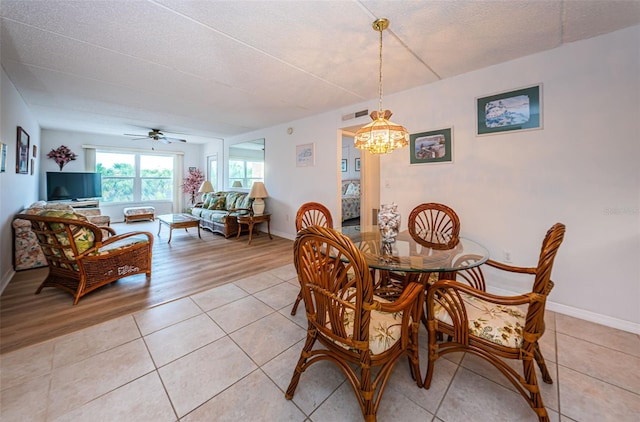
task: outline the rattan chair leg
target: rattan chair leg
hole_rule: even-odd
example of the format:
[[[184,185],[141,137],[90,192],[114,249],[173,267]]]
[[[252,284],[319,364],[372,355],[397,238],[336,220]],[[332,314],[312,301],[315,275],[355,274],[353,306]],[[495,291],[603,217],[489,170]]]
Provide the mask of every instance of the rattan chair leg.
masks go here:
[[[543,356],[540,350],[538,343],[536,341],[534,351],[534,357],[542,375],[543,381],[548,384],[552,384],[553,382],[552,378],[549,373]]]
[[[545,407],[540,393],[534,366],[533,359],[523,359],[523,372],[526,385],[522,385],[529,391],[529,397],[527,398],[532,409],[538,416],[540,422],[550,422],[549,417]]]
[[[291,315],[295,315],[297,311],[297,309],[302,299],[302,294],[303,293],[299,292],[295,302],[293,306],[291,311]]]

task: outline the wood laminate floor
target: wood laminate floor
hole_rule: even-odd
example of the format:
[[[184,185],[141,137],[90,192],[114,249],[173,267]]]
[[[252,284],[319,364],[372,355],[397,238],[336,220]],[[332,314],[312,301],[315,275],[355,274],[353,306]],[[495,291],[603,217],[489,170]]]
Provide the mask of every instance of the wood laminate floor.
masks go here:
[[[254,235],[251,245],[247,245],[248,235],[226,239],[222,236],[202,229],[200,240],[194,227],[187,230],[177,229],[173,231],[172,241],[168,245],[169,230],[163,226],[161,236],[157,237],[158,221],[126,224],[122,223],[112,225],[118,234],[130,231],[150,231],[154,236],[152,278],[148,285],[144,275],[134,275],[98,289],[83,297],[74,307],[72,296],[61,290],[47,287],[38,295],[33,294],[47,274],[47,268],[27,270],[16,273],[0,297],[0,354],[34,344],[124,315],[181,298],[230,282],[291,263],[293,255],[293,241],[276,236],[271,241],[266,234]]]

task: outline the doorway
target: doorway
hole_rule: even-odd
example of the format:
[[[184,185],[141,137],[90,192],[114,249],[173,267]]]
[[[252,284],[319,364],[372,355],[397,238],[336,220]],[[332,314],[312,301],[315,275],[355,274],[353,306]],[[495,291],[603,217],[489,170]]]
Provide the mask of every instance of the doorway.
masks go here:
[[[375,223],[380,195],[379,156],[357,149],[353,145],[355,134],[360,127],[343,128],[340,132],[341,145],[338,150],[343,152],[340,158],[341,170],[345,170],[345,159],[346,161],[346,171],[341,172],[342,177],[338,194],[341,208],[341,226],[359,225],[368,226]],[[358,201],[359,212],[354,216],[354,201]],[[346,194],[350,184],[359,185],[352,187],[351,195]],[[354,200],[353,195],[353,189],[359,192],[359,197]]]

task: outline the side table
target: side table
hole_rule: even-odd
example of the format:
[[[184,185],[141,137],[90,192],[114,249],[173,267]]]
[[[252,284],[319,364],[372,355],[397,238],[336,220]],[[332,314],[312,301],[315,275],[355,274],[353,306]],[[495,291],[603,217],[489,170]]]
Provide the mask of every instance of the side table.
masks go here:
[[[236,238],[239,238],[241,231],[241,225],[243,224],[248,225],[249,233],[249,239],[248,244],[250,245],[251,243],[254,225],[259,223],[266,222],[268,231],[269,238],[272,239],[270,231],[270,213],[265,213],[260,215],[254,215],[250,214],[237,216],[238,228],[238,233]]]

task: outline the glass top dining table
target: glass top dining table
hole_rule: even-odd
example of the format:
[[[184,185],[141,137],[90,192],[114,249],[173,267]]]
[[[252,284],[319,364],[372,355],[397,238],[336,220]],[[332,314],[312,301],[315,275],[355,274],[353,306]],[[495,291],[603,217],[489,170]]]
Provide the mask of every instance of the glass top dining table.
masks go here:
[[[383,243],[379,228],[375,226],[347,226],[339,230],[345,235],[363,252],[370,269],[424,273],[436,272],[447,273],[473,268],[486,262],[489,258],[489,252],[485,247],[472,240],[461,237],[448,244],[435,244],[431,246],[425,242],[416,241],[406,230],[399,233],[393,243]]]

